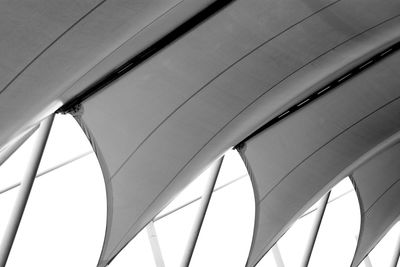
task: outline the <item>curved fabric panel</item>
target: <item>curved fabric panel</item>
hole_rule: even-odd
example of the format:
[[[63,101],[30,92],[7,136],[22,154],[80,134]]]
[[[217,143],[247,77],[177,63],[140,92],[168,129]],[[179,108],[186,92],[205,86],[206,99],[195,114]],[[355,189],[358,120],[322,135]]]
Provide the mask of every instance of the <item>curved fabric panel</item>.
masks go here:
[[[284,79],[311,62],[344,43],[396,16],[395,8],[398,4],[395,0],[380,8],[376,0],[362,7],[364,16],[356,19],[346,11],[360,9],[359,1],[316,1],[312,6],[296,1],[270,1],[254,0],[250,3],[244,0],[233,3],[188,34],[101,92],[84,102],[82,112],[77,118],[94,145],[107,183],[109,212],[105,242],[99,265],[104,266],[186,185],[210,162],[228,147],[219,143],[217,152],[200,153],[221,130],[256,100]],[[343,20],[352,25],[352,31],[343,31]],[[246,128],[247,134],[252,130]]]
[[[0,1],[0,33],[2,37],[0,44],[1,57],[0,70],[0,92],[6,89],[5,88],[34,58],[45,50],[50,45],[61,36],[73,25],[85,15],[102,0],[90,0],[75,2],[66,0],[50,1],[40,0],[33,3],[30,1],[22,0],[20,1]]]
[[[248,261],[247,266],[254,266],[288,228],[291,222],[319,197],[331,186],[343,177],[337,177],[345,169],[374,147],[400,130],[400,122],[397,118],[400,113],[400,92],[397,88],[400,84],[399,71],[396,66],[400,63],[400,53],[362,73],[320,99],[249,140],[241,150],[241,154],[247,164],[255,190],[257,213],[252,247]]]
[[[3,38],[0,43],[1,58],[0,69],[0,147],[14,133],[36,124],[59,108],[62,104],[59,97],[82,76],[108,55],[129,39],[182,0],[153,0],[141,1],[119,0],[93,0],[71,1],[67,0],[47,1],[0,1],[0,33]],[[165,32],[156,32],[162,36]],[[131,53],[137,52],[132,48]]]
[[[38,123],[50,113],[30,124],[26,124],[27,120],[37,113],[26,111],[36,106],[33,98],[27,96],[34,95],[40,92],[29,86],[25,89],[23,97],[16,99],[16,92],[10,93],[13,84],[31,64],[72,27],[77,23],[102,1],[100,0],[85,0],[77,2],[67,0],[49,1],[44,0],[32,1],[20,0],[22,1],[0,1],[0,34],[2,37],[0,44],[0,120],[0,147],[4,145],[7,141],[15,132],[19,132],[27,127]],[[17,121],[20,119],[19,114],[25,118],[21,121]],[[21,87],[13,90],[23,90]],[[42,94],[39,98],[46,98]],[[55,101],[53,97],[50,101]],[[43,106],[48,106],[48,102]],[[20,107],[25,105],[25,109]]]
[[[122,161],[131,153],[133,148],[139,145],[152,130],[186,101],[196,95],[220,74],[242,57],[251,52],[255,48],[313,12],[307,6],[287,0],[272,4],[278,10],[288,10],[286,15],[281,17],[271,16],[274,12],[270,8],[263,0],[254,0],[251,5],[244,1],[236,2],[204,24],[198,29],[173,45],[113,84],[112,88],[105,90],[84,104],[86,117],[93,121],[89,128],[101,127],[103,123],[99,118],[108,120],[109,131],[97,130],[94,137],[98,142],[108,146],[103,151],[109,173],[114,173]],[[282,64],[288,64],[290,60],[295,60],[297,51],[288,53],[281,51],[287,57],[278,62],[254,62],[260,54],[266,58],[270,57],[281,44],[287,40],[283,39],[266,51],[253,56],[241,64],[240,71],[236,68],[214,82],[213,87],[230,87],[240,79],[229,82],[233,75],[242,75],[246,83],[250,83],[256,88],[246,97],[242,89],[238,90],[238,101],[254,98],[265,89],[268,80],[258,81],[249,81],[252,68],[267,68],[272,70]],[[281,78],[289,71],[283,68],[272,75],[274,80]],[[131,120],[141,127],[123,122],[125,114],[129,114]],[[106,109],[94,106],[104,107],[113,102],[120,106]],[[271,23],[276,23],[277,27],[270,30],[264,28]],[[301,33],[297,31],[289,36],[290,40],[296,38]],[[265,16],[265,20],[261,26],[258,20],[260,16]],[[291,11],[296,8],[297,17],[291,16]],[[312,58],[317,51],[312,51],[308,57]],[[308,46],[313,40],[309,40],[302,48]],[[133,145],[127,146],[126,139]],[[120,151],[116,156],[113,150]],[[232,98],[236,93],[232,90]],[[317,8],[323,8],[321,3]],[[115,140],[110,144],[109,139]],[[204,39],[208,42],[200,42]],[[115,135],[119,137],[116,141]]]
[[[400,166],[399,162],[400,156],[400,146],[398,144],[378,155],[355,171],[352,175],[360,200],[361,212],[361,227],[357,247],[352,266],[358,266],[368,254],[397,221],[400,214],[400,206],[399,202],[400,188]]]
[[[206,85],[236,61],[270,38],[302,19],[323,8],[323,2],[313,10],[303,4],[291,1],[278,1],[273,4],[280,10],[287,10],[288,15],[281,18],[277,28],[266,31],[265,26],[279,17],[265,15],[273,13],[263,1],[254,1],[250,6],[246,0],[234,3],[184,38],[162,52],[83,104],[83,115],[78,119],[95,145],[109,189],[109,215],[108,228],[105,245],[100,264],[105,264],[182,188],[194,177],[188,177],[172,186],[166,194],[166,189],[185,165],[205,143],[259,94],[265,84],[261,81],[254,85],[255,89],[250,91],[241,86],[235,89],[225,85],[217,84],[205,93],[200,92],[201,86]],[[239,80],[231,81],[230,74],[221,81],[233,84]],[[251,69],[245,65],[244,70],[247,75],[252,76]],[[258,17],[263,16],[269,19],[260,24]],[[278,79],[285,75],[285,71],[276,73]],[[296,16],[290,15],[296,6]],[[209,41],[199,43],[199,37]],[[295,53],[290,53],[291,58],[295,58]],[[312,52],[309,59],[315,57]],[[296,38],[297,32],[291,37]],[[157,203],[153,203],[158,196]],[[271,50],[269,54],[275,53]]]

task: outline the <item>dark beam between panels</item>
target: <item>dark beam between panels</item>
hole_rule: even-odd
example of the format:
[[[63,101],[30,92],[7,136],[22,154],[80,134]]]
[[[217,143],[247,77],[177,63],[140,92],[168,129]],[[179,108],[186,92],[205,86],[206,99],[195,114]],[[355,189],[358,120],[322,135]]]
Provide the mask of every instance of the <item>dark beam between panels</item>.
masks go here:
[[[134,56],[126,62],[101,78],[70,100],[57,110],[58,113],[67,113],[75,107],[93,95],[106,87],[151,57],[177,40],[198,26],[212,16],[235,0],[217,0],[186,21],[182,24],[148,47],[138,54]]]
[[[257,135],[290,115],[306,106],[320,97],[326,94],[357,75],[365,70],[369,68],[386,57],[400,49],[400,42],[397,42],[384,50],[373,56],[363,62],[337,78],[327,84],[309,96],[295,104],[266,123],[251,134],[239,143],[234,149],[240,149],[244,144],[246,142]]]

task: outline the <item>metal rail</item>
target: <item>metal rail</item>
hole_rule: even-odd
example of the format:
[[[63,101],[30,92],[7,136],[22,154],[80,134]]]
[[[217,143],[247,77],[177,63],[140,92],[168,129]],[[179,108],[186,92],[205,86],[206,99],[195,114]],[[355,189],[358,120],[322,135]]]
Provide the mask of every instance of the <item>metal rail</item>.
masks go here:
[[[71,163],[84,157],[88,155],[93,153],[93,151],[88,151],[66,161],[56,165],[39,173],[35,176],[35,179],[40,177],[53,171]],[[6,193],[7,192],[21,185],[21,182],[19,182],[8,186],[2,189],[0,189],[0,194]]]

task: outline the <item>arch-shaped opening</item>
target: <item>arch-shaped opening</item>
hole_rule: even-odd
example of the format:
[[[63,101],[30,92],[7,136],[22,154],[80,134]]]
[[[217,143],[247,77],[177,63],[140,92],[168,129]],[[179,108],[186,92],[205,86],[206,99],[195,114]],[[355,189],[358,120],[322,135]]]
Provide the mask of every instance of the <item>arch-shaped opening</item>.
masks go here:
[[[99,257],[104,236],[106,219],[106,207],[105,186],[98,162],[86,137],[80,127],[70,115],[56,115],[53,124],[32,190],[15,240],[6,266],[75,266],[79,258],[79,266],[95,266]],[[25,167],[24,163],[29,155],[32,148],[32,138],[29,138],[1,167],[1,177],[10,177],[14,179],[2,179],[2,188],[8,188],[14,184],[20,182],[20,173]],[[15,198],[19,190],[19,186],[0,194],[0,213],[9,216],[2,216],[1,224],[2,234],[6,226]]]
[[[253,230],[255,211],[255,205],[252,185],[243,162],[236,150],[231,150],[224,154],[224,159],[215,184],[211,198],[191,260],[190,266],[234,266],[241,267],[245,264],[250,247]],[[135,263],[148,266],[157,266],[153,260],[151,243],[155,233],[161,252],[158,256],[162,258],[165,266],[180,266],[184,252],[188,245],[188,237],[191,233],[193,224],[199,211],[200,199],[210,176],[210,167],[201,174],[190,184],[162,211],[157,215],[151,223],[155,230],[152,235],[149,231],[149,225],[138,234],[111,263],[111,267],[124,266]]]
[[[360,213],[357,196],[354,188],[349,178],[345,178],[330,190],[329,198],[320,225],[315,223],[318,218],[317,212],[323,202],[324,196],[314,204],[296,220],[289,229],[278,241],[274,246],[263,258],[257,265],[257,267],[274,266],[278,266],[292,267],[299,266],[307,254],[307,249],[310,245],[309,242],[314,242],[310,260],[308,266],[346,266],[350,265],[356,246],[357,240],[356,236],[359,230],[360,224]],[[317,237],[315,241],[310,240],[311,236],[317,231]]]

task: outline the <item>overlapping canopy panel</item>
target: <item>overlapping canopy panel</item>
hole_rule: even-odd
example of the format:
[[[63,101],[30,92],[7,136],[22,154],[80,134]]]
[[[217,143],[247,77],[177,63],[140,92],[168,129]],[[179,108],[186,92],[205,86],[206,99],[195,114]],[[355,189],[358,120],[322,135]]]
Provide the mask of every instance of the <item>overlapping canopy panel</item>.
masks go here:
[[[254,266],[279,238],[294,219],[326,189],[343,177],[343,171],[369,151],[396,133],[400,130],[400,122],[398,118],[400,110],[400,92],[398,88],[400,80],[391,76],[398,75],[396,66],[400,63],[400,56],[396,54],[383,62],[376,65],[350,80],[308,106],[249,140],[241,150],[242,155],[248,166],[249,172],[253,179],[258,213],[253,245],[249,259],[248,266]]]
[[[97,94],[84,101],[76,117],[92,142],[101,163],[107,187],[108,203],[107,233],[99,265],[104,266],[185,186],[213,160],[229,148],[237,144],[266,122],[285,111],[290,106],[320,89],[326,84],[400,40],[400,3],[396,0],[323,0],[303,1],[281,0],[235,0]],[[42,1],[36,6],[26,2],[5,2],[0,4],[1,31],[14,30],[0,44],[3,60],[0,69],[2,80],[0,103],[0,144],[2,148],[18,132],[25,130],[81,92],[105,74],[149,46],[210,4],[222,1],[200,0],[177,1],[117,1],[60,2],[56,4]],[[242,152],[253,172],[260,213],[256,226],[257,232],[272,218],[263,216],[270,212],[278,215],[269,230],[272,235],[256,235],[248,265],[254,265],[292,220],[326,188],[334,183],[337,176],[362,155],[397,131],[398,97],[398,54],[394,54],[277,125],[249,141],[246,150]],[[299,194],[291,194],[297,202],[293,204],[285,200],[272,207],[279,190],[288,194],[301,182]],[[265,138],[266,150],[262,151],[255,146]],[[278,212],[281,205],[289,205],[288,214]],[[261,207],[265,202],[270,211],[263,213]],[[309,188],[302,188],[311,180],[316,183]],[[268,159],[269,164],[264,164],[263,159]]]
[[[296,1],[244,1],[235,1],[181,38],[102,91],[83,102],[81,111],[77,113],[77,118],[93,143],[101,163],[108,188],[108,228],[99,266],[104,266],[185,186],[210,162],[230,146],[235,145],[267,120],[295,101],[317,90],[323,84],[395,42],[398,37],[398,15],[400,6],[397,1],[336,1],[315,1],[312,5]],[[294,177],[303,176],[306,183],[324,172],[326,180],[316,180],[316,184],[298,198],[305,198],[292,206],[289,217],[276,216],[290,220],[345,167],[399,129],[395,119],[400,110],[398,102],[388,103],[398,97],[398,81],[395,67],[398,63],[398,56],[392,56],[343,87],[323,98],[314,106],[306,109],[287,121],[298,121],[288,126],[286,121],[277,127],[283,131],[269,130],[265,134],[280,137],[287,136],[292,152],[284,145],[273,153],[278,157],[286,153],[293,153],[290,158],[280,163],[278,158],[274,162],[278,168],[269,174],[278,181],[288,172]],[[266,250],[265,242],[256,235],[255,244],[248,264],[255,264]],[[256,186],[262,198],[269,189],[261,181]],[[332,168],[317,167],[313,177],[308,174],[313,167],[323,163]],[[289,171],[308,157],[303,168]],[[334,158],[346,149],[348,154],[338,161]],[[280,229],[268,230],[279,234],[288,222],[284,221]],[[270,207],[275,201],[265,201]],[[318,149],[318,156],[310,157]],[[276,212],[283,207],[272,207]],[[274,139],[273,145],[282,144]],[[329,143],[337,134],[339,138]],[[369,129],[381,129],[378,133]],[[337,164],[328,164],[333,159]],[[356,145],[348,144],[356,140]],[[317,114],[325,119],[318,119]]]
[[[100,63],[102,72],[96,69],[96,78],[108,71],[142,49],[161,36],[211,2],[211,0],[197,1],[187,1],[191,7],[185,9],[167,23],[164,23],[138,42],[132,40],[148,26],[176,6],[180,6],[183,0],[143,1],[115,0],[111,1],[101,0],[92,0],[72,1],[68,0],[46,1],[36,1],[23,0],[19,1],[0,1],[0,31],[2,38],[0,45],[0,53],[1,57],[0,72],[0,147],[4,146],[15,134],[23,131],[36,124],[59,108],[68,99],[82,90],[88,84],[83,84],[82,80],[87,81],[90,71]],[[113,50],[125,48],[119,58],[114,58],[112,64],[103,64]]]

